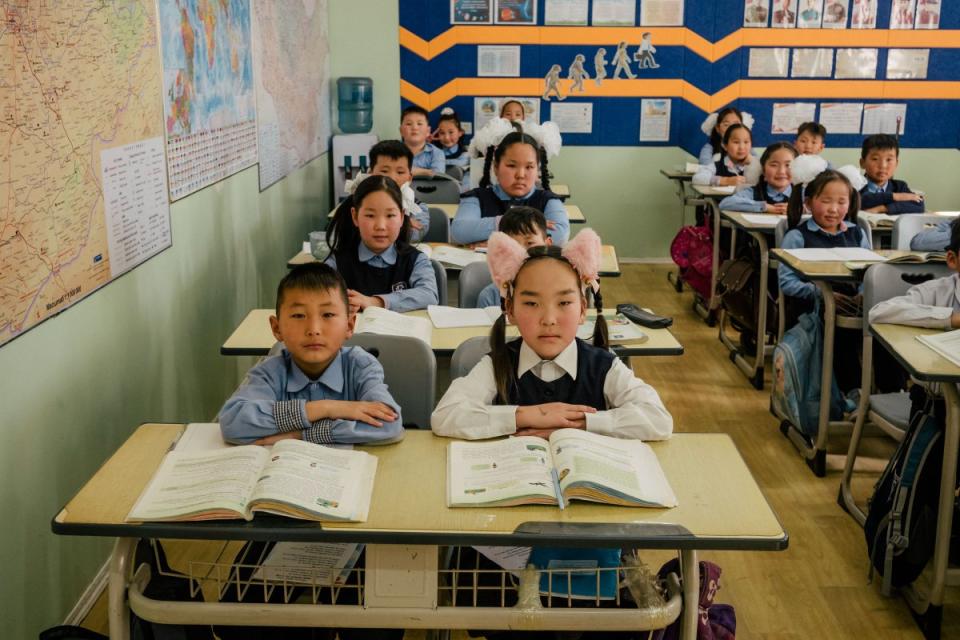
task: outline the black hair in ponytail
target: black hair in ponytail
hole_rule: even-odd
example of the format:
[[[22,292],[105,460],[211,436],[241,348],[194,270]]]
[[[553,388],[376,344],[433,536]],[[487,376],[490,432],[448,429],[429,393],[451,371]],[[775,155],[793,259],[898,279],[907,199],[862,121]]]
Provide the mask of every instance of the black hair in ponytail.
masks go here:
[[[346,198],[337,208],[332,220],[326,230],[326,241],[332,253],[355,250],[362,240],[357,225],[353,223],[352,209],[359,206],[369,194],[379,191],[387,193],[400,209],[403,217],[402,227],[394,244],[400,254],[410,250],[409,240],[410,226],[410,218],[403,212],[401,189],[394,180],[387,176],[373,175],[364,179],[356,188],[353,195]]]
[[[845,175],[833,169],[826,169],[805,186],[801,185],[795,185],[789,202],[787,215],[788,223],[788,229],[796,228],[799,224],[803,214],[805,199],[817,197],[829,183],[836,181],[842,181],[849,190],[849,197],[847,213],[844,219],[849,224],[856,225],[858,221],[858,212],[860,208],[860,194],[853,186]]]
[[[766,147],[759,160],[761,169],[757,185],[754,188],[754,200],[763,202],[766,201],[766,190],[767,184],[765,176],[765,166],[773,154],[778,151],[784,149],[791,151],[795,159],[798,154],[796,149],[792,143],[784,141],[778,141]]]
[[[548,189],[549,182],[546,169],[546,153],[532,136],[523,132],[519,123],[513,123],[515,131],[506,135],[495,148],[489,146],[485,154],[484,170],[479,184],[481,188],[489,187],[491,183],[490,172],[493,165],[499,163],[508,148],[516,144],[527,144],[533,147],[538,161],[541,183],[544,189]]]
[[[717,127],[729,113],[733,113],[737,116],[741,123],[743,122],[742,112],[736,107],[731,106],[723,109],[718,113],[717,120],[710,133],[710,143],[714,153],[722,152],[721,142],[722,142],[720,134],[717,131]]]

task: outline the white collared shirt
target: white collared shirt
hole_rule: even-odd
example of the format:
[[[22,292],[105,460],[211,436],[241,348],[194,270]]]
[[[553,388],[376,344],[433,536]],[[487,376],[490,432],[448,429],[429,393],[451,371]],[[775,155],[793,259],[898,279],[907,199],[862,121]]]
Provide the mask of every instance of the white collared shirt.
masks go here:
[[[956,311],[960,311],[960,278],[956,273],[947,277],[934,279],[911,287],[905,295],[892,298],[877,304],[869,312],[869,323],[888,323],[933,328],[951,328],[951,316]]]
[[[516,418],[517,405],[493,405],[497,393],[492,361],[489,356],[485,356],[466,376],[454,380],[432,414],[431,427],[437,435],[471,440],[490,438],[513,434],[517,431]],[[656,391],[640,379],[620,360],[616,359],[605,377],[603,391],[606,402],[610,409],[587,415],[586,430],[598,434],[630,439],[661,440],[669,438],[673,429],[672,417],[663,405]],[[574,340],[553,361],[542,361],[526,343],[521,345],[517,374],[518,378],[528,371],[546,382],[551,382],[566,373],[576,380],[577,368],[577,348]]]

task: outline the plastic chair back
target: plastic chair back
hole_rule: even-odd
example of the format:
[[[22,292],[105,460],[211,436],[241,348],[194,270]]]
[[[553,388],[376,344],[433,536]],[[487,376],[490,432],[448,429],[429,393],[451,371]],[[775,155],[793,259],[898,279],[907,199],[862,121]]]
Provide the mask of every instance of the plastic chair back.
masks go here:
[[[894,223],[892,235],[892,248],[898,250],[910,250],[910,243],[913,237],[923,230],[926,225],[934,225],[945,220],[943,216],[931,214],[900,214]]]
[[[447,276],[445,268],[441,263],[432,259],[430,261],[435,274],[439,300],[439,304],[444,306],[448,304],[448,290]]]
[[[429,207],[429,227],[427,233],[422,239],[423,242],[431,242],[450,243],[450,220],[447,214],[441,209],[434,207]]]
[[[489,268],[486,262],[476,262],[467,265],[462,269],[459,276],[458,305],[461,308],[476,308],[480,292],[488,285],[492,283],[492,279]]]
[[[375,354],[384,370],[384,379],[393,398],[400,406],[404,426],[425,429],[430,429],[430,416],[435,405],[436,369],[436,360],[431,347],[418,338],[364,333],[355,335],[346,343],[351,346],[359,346]]]
[[[419,200],[429,204],[458,204],[460,200],[460,183],[444,174],[430,178],[419,177],[412,180],[412,186]]]
[[[946,277],[952,273],[945,263],[907,264],[894,264],[880,263],[871,266],[865,271],[862,290],[864,315],[866,316],[871,308],[880,303],[893,297],[905,295],[907,291],[914,284],[903,279],[903,274],[929,274],[934,278]],[[865,334],[869,334],[869,323],[865,321],[863,329]]]
[[[465,376],[490,350],[489,337],[485,336],[475,336],[465,341],[458,346],[451,357],[450,371],[451,379]]]

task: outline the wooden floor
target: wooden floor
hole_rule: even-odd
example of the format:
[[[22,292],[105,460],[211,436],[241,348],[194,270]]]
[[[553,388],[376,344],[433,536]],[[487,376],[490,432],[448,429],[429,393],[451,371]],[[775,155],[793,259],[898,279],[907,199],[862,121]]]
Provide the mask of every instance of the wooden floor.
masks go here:
[[[677,432],[729,432],[791,538],[787,551],[762,553],[714,552],[700,556],[721,565],[723,572],[716,601],[736,606],[738,639],[865,638],[872,640],[921,638],[902,599],[881,597],[876,584],[868,584],[868,564],[862,530],[837,504],[841,458],[829,456],[827,477],[816,479],[788,441],[779,433],[777,421],[768,413],[769,373],[765,391],[756,391],[733,364],[717,338],[717,329],[707,327],[691,310],[691,293],[677,294],[666,280],[667,265],[623,265],[623,277],[602,281],[606,300],[628,300],[674,318],[673,331],[686,350],[682,357],[633,358],[635,372],[658,390],[673,415]],[[960,638],[960,589],[951,587],[944,611],[943,638]],[[878,473],[864,472],[857,475],[855,490],[862,504]],[[84,624],[105,633],[105,608],[101,602]],[[670,556],[651,551],[642,557],[655,569]],[[846,452],[842,437],[832,443],[831,451]],[[889,451],[887,442],[874,443],[876,451]],[[424,634],[410,632],[406,638],[422,638]]]

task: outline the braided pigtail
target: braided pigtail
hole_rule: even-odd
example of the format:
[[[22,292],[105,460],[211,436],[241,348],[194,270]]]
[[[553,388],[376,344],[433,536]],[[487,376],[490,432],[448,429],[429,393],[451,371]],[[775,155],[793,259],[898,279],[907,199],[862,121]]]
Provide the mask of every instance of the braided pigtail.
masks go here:
[[[505,338],[506,314],[502,312],[493,325],[490,336],[490,345],[491,351],[490,356],[492,361],[494,378],[496,384],[497,396],[494,403],[501,404],[508,404],[510,395],[509,390],[516,384],[516,374],[512,366],[508,355]]]
[[[788,204],[787,215],[787,229],[791,230],[799,226],[803,213],[804,206],[803,203],[805,187],[803,184],[794,185]]]
[[[549,190],[550,188],[547,153],[544,147],[537,146],[540,166],[541,187],[545,190]]]
[[[593,294],[597,314],[592,339],[593,346],[606,350],[609,346],[609,337],[608,326],[603,314],[603,308],[602,295],[599,288]]]
[[[482,189],[491,186],[490,172],[494,157],[495,151],[495,146],[489,146],[486,151],[484,158],[484,162],[483,173],[479,185]]]

